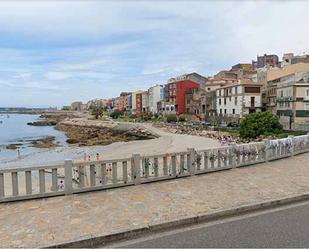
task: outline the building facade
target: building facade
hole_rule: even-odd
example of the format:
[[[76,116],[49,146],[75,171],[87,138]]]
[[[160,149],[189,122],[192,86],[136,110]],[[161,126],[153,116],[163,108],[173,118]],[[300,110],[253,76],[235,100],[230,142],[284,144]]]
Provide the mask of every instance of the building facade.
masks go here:
[[[239,82],[231,84],[216,90],[216,107],[218,115],[229,117],[233,117],[242,118],[245,114],[261,111],[261,94],[260,96],[261,88],[261,84],[254,83],[248,80],[239,80]]]
[[[156,85],[151,87],[150,87],[148,91],[149,95],[149,111],[154,114],[157,113],[158,113],[158,107],[157,103],[164,100],[164,89],[162,85]]]
[[[272,112],[273,114],[277,114],[277,85],[279,81],[280,83],[281,78],[295,73],[309,71],[309,63],[299,63],[295,64],[290,64],[285,66],[281,68],[274,68],[268,67],[258,70],[257,76],[258,82],[263,85],[262,90],[262,102],[263,110],[267,110]]]
[[[169,105],[174,106],[174,109],[172,106],[172,110],[173,108],[177,114],[184,114],[186,111],[186,104],[185,100],[186,96],[186,93],[193,89],[197,89],[200,88],[200,84],[197,83],[190,80],[183,80],[179,81],[174,81],[167,84],[168,86],[167,101]]]
[[[257,56],[257,61],[253,61],[252,64],[254,67],[258,68],[262,68],[268,65],[272,67],[280,67],[279,57],[278,56],[274,54],[270,55],[265,54],[262,56]]]
[[[200,120],[204,120],[206,116],[206,92],[204,89],[198,88],[197,88],[189,90],[186,94],[186,114],[194,115],[198,117]]]
[[[305,130],[308,130],[309,126],[309,72],[305,72],[295,73],[281,78],[277,85],[277,114],[280,118],[281,123],[285,129],[303,130],[299,127],[304,126],[308,127]]]

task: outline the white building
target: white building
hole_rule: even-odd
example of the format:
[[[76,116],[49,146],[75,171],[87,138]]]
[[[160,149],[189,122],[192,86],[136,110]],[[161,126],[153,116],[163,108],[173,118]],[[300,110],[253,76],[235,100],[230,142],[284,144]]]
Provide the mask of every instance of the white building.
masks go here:
[[[148,92],[149,94],[149,111],[153,113],[157,113],[158,112],[157,105],[158,102],[163,100],[163,86],[161,85],[156,85],[154,86],[149,88]]]
[[[216,90],[216,102],[217,114],[228,117],[235,117],[242,118],[245,114],[261,111],[261,94],[260,96],[261,88],[262,84],[253,83],[252,80],[247,79],[243,79],[238,81],[237,83],[230,84],[220,88]]]

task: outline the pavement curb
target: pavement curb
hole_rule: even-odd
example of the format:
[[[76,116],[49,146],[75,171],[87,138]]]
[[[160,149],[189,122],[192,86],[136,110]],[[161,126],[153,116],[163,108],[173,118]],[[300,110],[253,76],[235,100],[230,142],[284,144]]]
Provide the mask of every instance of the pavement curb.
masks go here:
[[[235,208],[229,209],[225,209],[220,211],[198,215],[186,218],[153,225],[145,226],[131,230],[127,230],[112,234],[95,236],[89,236],[72,241],[66,241],[62,243],[51,245],[45,246],[42,248],[88,248],[105,245],[109,243],[123,240],[137,238],[142,235],[149,234],[149,233],[162,231],[174,229],[181,227],[186,226],[207,222],[213,221],[221,218],[225,218],[237,215],[255,211],[260,211],[266,209],[277,207],[288,204],[309,200],[309,192],[301,195],[296,195],[284,198],[279,199],[275,199],[268,201],[252,204],[241,206]]]

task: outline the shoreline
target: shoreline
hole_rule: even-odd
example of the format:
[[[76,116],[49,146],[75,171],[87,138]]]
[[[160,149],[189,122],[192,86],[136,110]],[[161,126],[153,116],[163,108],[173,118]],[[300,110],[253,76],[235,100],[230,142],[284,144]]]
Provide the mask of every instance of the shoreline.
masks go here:
[[[21,159],[13,158],[0,162],[0,167],[3,168],[37,166],[57,164],[63,164],[64,160],[69,159],[77,161],[84,161],[85,157],[96,161],[96,155],[99,154],[100,160],[105,159],[113,159],[129,157],[136,153],[144,155],[171,153],[177,151],[185,151],[190,147],[202,149],[215,147],[219,147],[220,144],[217,140],[205,137],[182,134],[174,134],[155,127],[150,123],[117,123],[113,121],[113,127],[118,130],[127,129],[127,126],[134,126],[139,130],[151,132],[156,138],[144,140],[119,141],[105,145],[84,146],[70,145],[63,147],[58,147],[50,149],[40,149],[38,152],[21,155]],[[99,125],[96,120],[91,120],[91,125]],[[76,125],[76,120],[67,120],[64,122],[72,122]],[[82,126],[81,119],[78,125]]]

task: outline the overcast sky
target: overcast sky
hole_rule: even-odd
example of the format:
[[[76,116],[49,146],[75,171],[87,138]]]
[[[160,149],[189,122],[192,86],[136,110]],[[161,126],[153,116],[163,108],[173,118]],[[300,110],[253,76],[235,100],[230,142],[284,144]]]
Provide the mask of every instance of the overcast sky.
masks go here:
[[[257,54],[276,53],[281,57],[286,51],[301,54],[309,51],[309,1],[273,1],[269,2],[255,1],[145,1],[43,1],[2,1],[0,3],[0,106],[62,106],[76,100],[86,101],[93,98],[106,98],[116,96],[122,91],[145,89],[156,83],[165,84],[168,78],[189,72],[195,71],[204,75],[211,75],[222,69],[228,69],[234,64],[241,62],[251,62]]]

